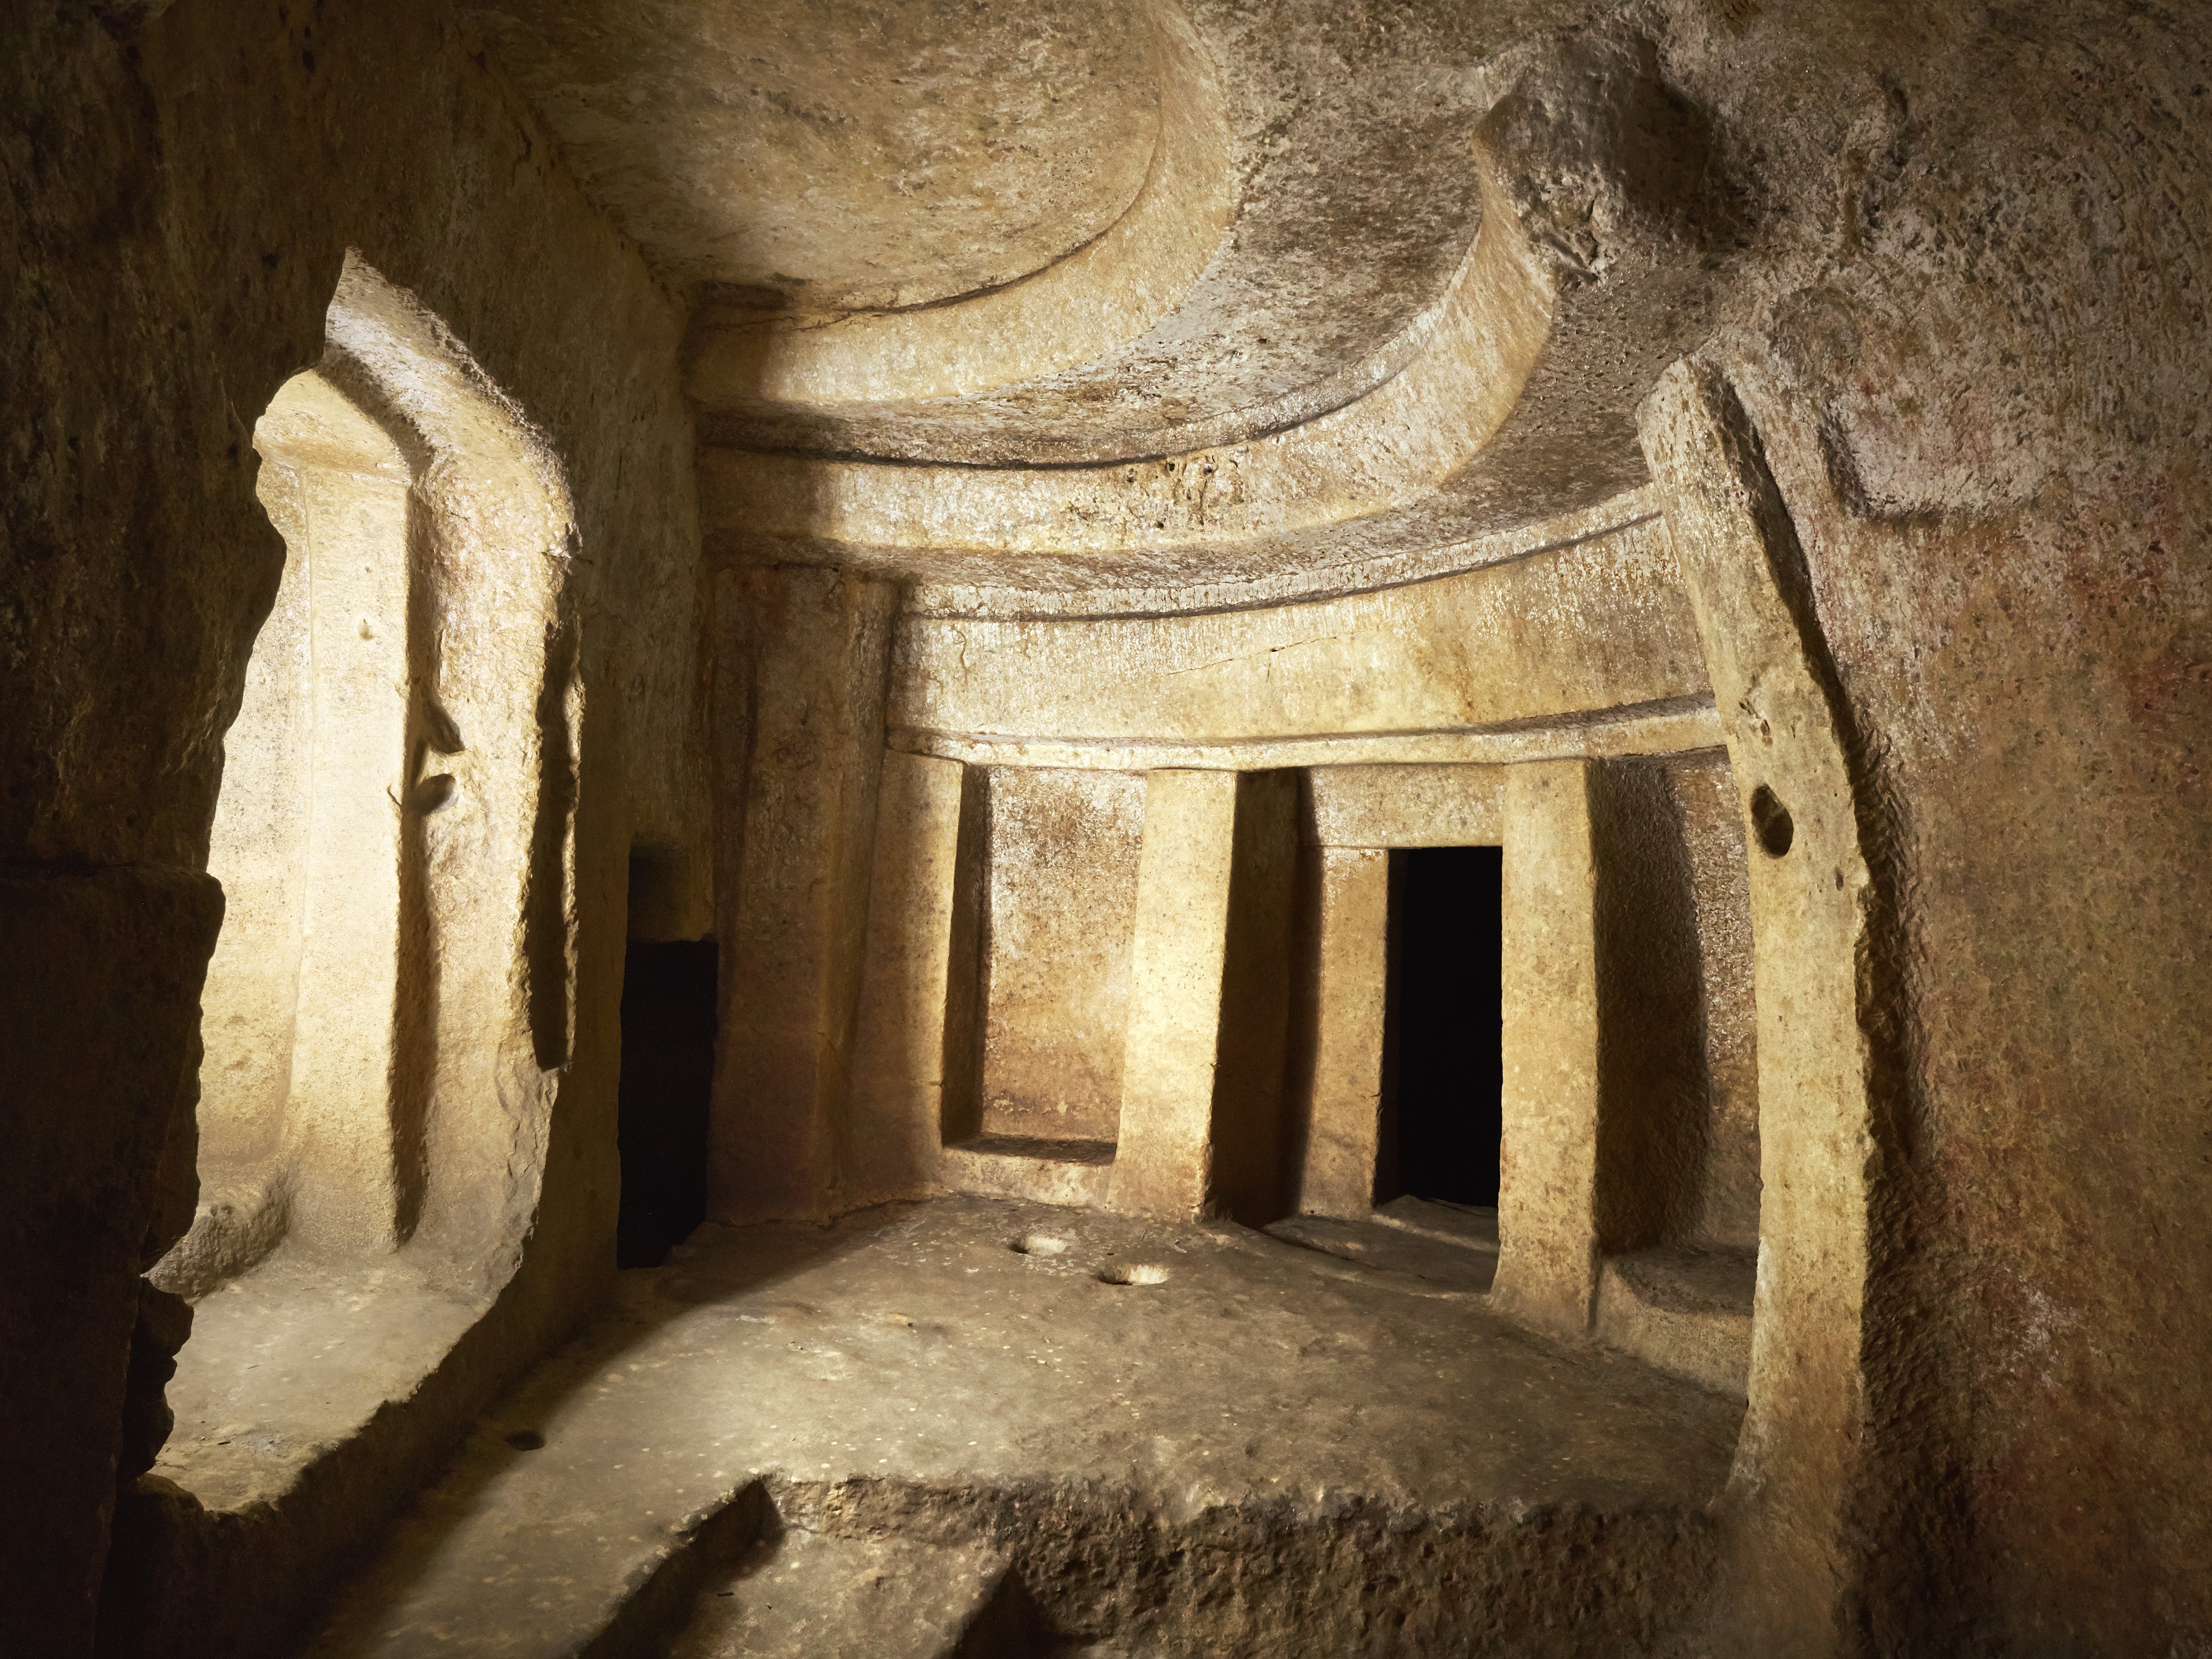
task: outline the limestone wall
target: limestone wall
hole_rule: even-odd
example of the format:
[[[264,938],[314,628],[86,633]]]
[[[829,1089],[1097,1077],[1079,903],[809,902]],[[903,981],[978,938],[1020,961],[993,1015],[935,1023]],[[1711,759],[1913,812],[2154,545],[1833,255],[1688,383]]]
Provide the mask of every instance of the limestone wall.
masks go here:
[[[1378,105],[1446,80],[1481,122],[1485,268],[1519,297],[1510,373],[1466,384],[1417,330],[1335,368],[1382,487],[1303,463],[1286,500],[1251,499],[1226,521],[1251,533],[1199,559],[1217,473],[1161,456],[1079,477],[1030,463],[924,467],[724,453],[708,465],[723,573],[702,605],[690,426],[678,388],[685,307],[583,198],[498,64],[450,12],[117,0],[0,17],[0,380],[10,452],[0,500],[0,1649],[78,1655],[114,1530],[113,1652],[272,1646],[328,1563],[596,1293],[611,1267],[617,963],[634,848],[652,878],[632,925],[661,937],[718,933],[727,974],[713,1151],[720,1213],[774,1216],[994,1180],[1070,1200],[1188,1211],[1238,1103],[1217,1091],[1224,1055],[1273,1064],[1313,1114],[1288,1144],[1310,1188],[1352,1205],[1371,1159],[1375,1014],[1392,814],[1486,812],[1484,792],[1405,778],[1397,806],[1330,800],[1320,769],[1446,763],[1503,769],[1496,798],[1553,855],[1510,874],[1526,915],[1559,933],[1556,981],[1516,993],[1576,1109],[1550,1125],[1559,1201],[1509,1221],[1544,1272],[1500,1280],[1504,1299],[1573,1314],[1606,1231],[1761,1246],[1749,1413],[1708,1644],[1747,1652],[2191,1652],[2212,1633],[2212,1510],[2202,1501],[2200,1425],[2212,1409],[2203,745],[2212,717],[2212,494],[2203,475],[2210,39],[2189,8],[1933,8],[1826,0],[1576,13],[1595,44],[1552,33],[1515,44],[1477,73],[1374,80]],[[251,434],[273,397],[322,356],[325,313],[348,249],[414,296],[557,458],[574,507],[572,695],[532,711],[576,747],[544,819],[574,840],[532,850],[560,902],[541,910],[526,983],[544,1137],[494,1170],[489,1255],[521,1254],[490,1318],[424,1384],[408,1427],[309,1493],[307,1520],[214,1523],[176,1492],[133,1491],[112,1530],[118,1466],[149,1453],[179,1314],[140,1275],[191,1221],[203,972],[251,930],[281,941],[289,895],[240,880],[235,933],[207,866],[228,731],[298,622]],[[1075,1003],[1110,1002],[1112,970],[992,1007],[985,768],[1145,775],[1113,1166],[993,1166],[946,1152],[975,1137],[996,1033],[1001,1080]],[[1692,967],[1706,1014],[1672,1074],[1703,1068],[1703,1115],[1656,1150],[1665,1194],[1607,1188],[1604,1023],[1589,1016],[1606,947]],[[1281,851],[1282,775],[1302,771],[1311,830],[1284,926],[1237,887]],[[217,1059],[210,1152],[262,1146],[274,1083]],[[1384,215],[1364,195],[1245,248],[1271,272]],[[1006,853],[1007,918],[1060,945],[1066,918],[1023,909],[1041,842]],[[900,621],[899,593],[855,578],[794,568],[940,572]],[[1249,969],[1283,936],[1311,971],[1290,987]],[[1660,881],[1671,908],[1612,905],[1621,872]],[[273,1033],[288,970],[281,944],[252,1024]],[[1576,508],[1573,533],[1529,534],[1538,496]],[[238,732],[281,772],[288,738],[252,722]],[[1195,412],[1289,424],[1322,404]],[[1104,1038],[1085,1045],[1089,1113],[1103,1097]],[[1670,814],[1680,840],[1655,850],[1638,827]]]
[[[1722,754],[1701,751],[1674,757],[1667,764],[1668,784],[1686,858],[1695,923],[1704,1080],[1704,1154],[1687,1234],[1692,1239],[1742,1249],[1756,1249],[1759,1231],[1759,1200],[1758,1075],[1753,946],[1743,824],[1732,777]]]
[[[1543,550],[1487,564],[1460,574],[1343,598],[1231,611],[1130,618],[992,618],[916,613],[900,627],[889,720],[897,745],[1048,763],[1176,764],[1189,755],[1210,764],[1322,763],[1334,758],[1426,758],[1454,736],[1504,735],[1524,725],[1570,722],[1620,708],[1672,713],[1706,689],[1694,631],[1674,580],[1671,555],[1646,504],[1630,497],[1613,504],[1610,529],[1592,536],[1557,535]]]
[[[981,1079],[981,1129],[989,1134],[1051,1139],[1115,1140],[1127,1030],[1130,956],[1144,817],[1145,783],[1141,775],[1054,769],[996,768],[988,779],[987,922]]]
[[[1292,1033],[1287,988],[1237,992],[1229,933],[1280,934],[1261,954],[1287,965],[1297,931],[1318,950],[1287,856],[1272,877],[1240,874],[1240,860],[1273,858],[1240,794],[1215,803],[1188,767],[1257,770],[1310,759],[1316,769],[1288,774],[1308,841],[1352,848],[1497,840],[1494,782],[1465,799],[1467,768],[1417,762],[1433,754],[1485,760],[1668,752],[1711,744],[1718,730],[1668,545],[1643,501],[1626,498],[1597,535],[1579,518],[1550,538],[1525,533],[1492,566],[1371,594],[1214,615],[1013,622],[903,611],[890,630],[890,680],[872,717],[858,635],[817,663],[789,629],[726,634],[731,728],[750,731],[728,762],[747,805],[729,844],[761,872],[724,884],[763,903],[784,864],[872,860],[874,891],[805,882],[754,949],[738,951],[714,1155],[733,1172],[716,1209],[726,1219],[828,1212],[848,1199],[958,1186],[1107,1199],[1104,1188],[1059,1165],[945,1155],[975,1135],[1115,1146],[1116,1202],[1170,1210],[1218,1203],[1265,1220],[1295,1203],[1304,1137],[1318,1132],[1283,1095],[1286,1045],[1312,1044],[1317,1004]],[[866,792],[872,728],[922,788],[915,760],[959,757],[971,774],[955,800],[949,775],[921,797],[884,798],[870,840],[860,818],[807,805],[815,789]],[[733,575],[760,617],[833,586],[799,572]],[[822,977],[863,902],[871,940],[856,994]],[[769,1018],[817,1059],[795,1070],[754,1060],[751,1031]],[[1344,1030],[1354,1069],[1380,1060],[1380,1007]],[[1334,1178],[1345,1194],[1374,1181],[1372,1140]],[[1686,1088],[1705,1111],[1705,1056],[1685,1050]],[[1692,939],[1685,1041],[1700,1041]],[[1669,795],[1653,807],[1679,857],[1682,832]],[[829,1096],[849,1087],[854,1115],[841,1131]],[[1631,1077],[1652,1044],[1626,1042]],[[1215,1054],[1257,1048],[1217,1074]],[[1170,795],[1154,804],[1148,780],[1171,779]]]
[[[1742,1582],[1743,1620],[1770,1643],[1929,1650],[1935,1615],[1992,1651],[2165,1650],[2212,1631],[2211,1518],[2189,1478],[2212,1330],[2189,1290],[2208,1276],[2204,1111],[2212,1024],[2200,1018],[2211,823],[2198,760],[2212,706],[2207,659],[2212,508],[2202,471],[2209,41],[2201,14],[2094,6],[2011,30],[1900,8],[1826,8],[1790,27],[1693,26],[1679,46],[1684,82],[1791,187],[1772,198],[1794,240],[1711,353],[1741,391],[1802,557],[1793,626],[1824,646],[1853,744],[1859,836],[1873,870],[1856,973],[1867,1107],[1835,1167],[1854,1172],[1865,1268],[1820,1275],[1852,1310],[1856,1397],[1833,1430],[1809,1432],[1820,1392],[1783,1383],[1747,1428],[1746,1481],[1824,1491],[1835,1545],[1813,1573]],[[1802,1020],[1803,1003],[1772,1009],[1759,969],[1761,1110],[1771,1111],[1769,1022]],[[1806,1521],[1772,1508],[1751,1534],[1809,1541]],[[1833,106],[1813,114],[1784,88],[1808,76],[1838,90]],[[1791,905],[1836,876],[1833,862],[1799,864]],[[1808,1626],[1805,1586],[1851,1584]],[[1804,856],[1750,854],[1753,880]],[[1764,1139],[1771,1218],[1782,1169]],[[1761,952],[1774,918],[1753,896]]]
[[[29,1133],[3,1197],[15,1277],[0,1463],[12,1490],[47,1495],[0,1527],[19,1587],[0,1611],[0,1647],[59,1656],[86,1650],[104,1560],[138,1275],[189,1220],[192,1131],[170,1108],[191,1108],[194,1000],[216,934],[215,885],[204,877],[226,733],[240,706],[252,646],[277,595],[284,546],[258,500],[252,428],[280,386],[322,356],[325,315],[349,246],[437,317],[544,436],[573,491],[580,761],[571,907],[548,967],[573,985],[571,1036],[546,1053],[551,1110],[522,1197],[530,1247],[509,1291],[419,1404],[429,1426],[325,1485],[330,1515],[275,1527],[232,1524],[211,1555],[188,1508],[120,1523],[140,1540],[122,1603],[145,1620],[137,1634],[112,1620],[106,1640],[251,1651],[286,1622],[350,1529],[407,1491],[480,1399],[592,1303],[612,1267],[614,1037],[625,855],[634,836],[688,852],[665,927],[707,930],[707,804],[690,428],[675,375],[682,308],[581,198],[497,74],[435,9],[404,5],[353,13],[188,4],[10,9],[1,29],[9,104],[39,136],[8,150],[10,323],[0,348],[18,448],[5,501],[0,647],[9,664],[9,719],[0,722],[0,857],[9,867],[9,958],[37,971],[9,982],[6,1024],[26,1046],[11,1066],[9,1116]],[[191,1579],[169,1577],[158,1534],[201,1562]]]
[[[1212,615],[1011,621],[903,611],[891,629],[883,780],[871,845],[849,813],[830,820],[768,780],[797,763],[825,787],[863,788],[869,714],[850,673],[808,693],[817,714],[768,725],[763,688],[817,673],[764,635],[750,635],[755,700],[744,845],[873,862],[858,1000],[778,967],[734,995],[746,1021],[804,987],[789,1028],[808,1040],[851,1018],[851,1067],[833,1079],[841,1038],[803,1075],[732,1061],[714,1155],[752,1174],[722,1200],[726,1219],[809,1213],[952,1188],[1168,1214],[1224,1213],[1261,1224],[1295,1208],[1361,1217],[1395,1178],[1384,1075],[1390,848],[1503,842],[1528,894],[1508,909],[1507,1111],[1504,1297],[1540,1324],[1585,1328],[1601,1257],[1662,1243],[1752,1248],[1759,1220],[1759,1133],[1743,839],[1692,623],[1668,541],[1638,497],[1594,537],[1586,520],[1520,535],[1516,557],[1378,593]],[[845,909],[787,908],[761,963],[832,959]],[[763,597],[812,592],[819,578],[761,573],[738,578]],[[1524,785],[1557,772],[1557,799]],[[848,1091],[842,1122],[821,1091]]]

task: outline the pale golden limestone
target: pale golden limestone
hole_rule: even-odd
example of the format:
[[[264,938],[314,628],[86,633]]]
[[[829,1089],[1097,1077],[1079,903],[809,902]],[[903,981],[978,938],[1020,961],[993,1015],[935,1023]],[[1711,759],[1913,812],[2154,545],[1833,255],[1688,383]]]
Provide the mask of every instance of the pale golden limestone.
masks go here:
[[[717,887],[723,960],[708,1182],[710,1212],[724,1219],[818,1217],[832,1208],[859,1004],[883,746],[883,702],[894,592],[885,585],[823,571],[750,572],[720,590],[718,615],[724,637],[716,707],[726,789],[736,808],[722,819]]]
[[[1281,431],[1232,445],[1100,466],[1032,470],[890,465],[708,451],[701,459],[702,510],[710,533],[729,530],[753,541],[808,540],[878,550],[973,548],[1015,554],[1071,554],[1202,544],[1334,522],[1416,500],[1467,463],[1505,419],[1546,341],[1553,306],[1552,275],[1522,240],[1511,215],[1493,204],[1418,354],[1406,369],[1350,404]]]
[[[1725,720],[1732,770],[1751,830],[1749,890],[1755,949],[1761,1169],[1765,1193],[1747,1419],[1730,1494],[1760,1518],[1744,1535],[1746,1575],[1739,1618],[1778,1642],[1818,1651],[1832,1645],[1844,1612],[1831,1591],[1852,1547],[1842,1508],[1865,1424],[1858,1317],[1866,1285],[1869,1190],[1883,1157],[1871,1120],[1870,1081],[1881,1058],[1868,1041],[1869,1000],[1885,990],[1869,964],[1872,894],[1850,753],[1854,742],[1807,585],[1802,550],[1741,398],[1717,367],[1691,360],[1671,368],[1644,410],[1644,429]]]
[[[211,834],[209,870],[225,885],[227,915],[203,1000],[201,1218],[163,1280],[198,1294],[266,1254],[290,1229],[304,1241],[368,1254],[392,1249],[400,1223],[392,1030],[401,979],[399,792],[406,786],[410,469],[392,440],[315,374],[289,382],[258,426],[263,502],[288,543],[285,577],[249,668],[246,703],[227,738],[224,787]]]
[[[568,581],[577,539],[565,472],[542,434],[420,301],[349,255],[327,311],[320,365],[284,384],[256,428],[262,504],[284,541],[284,572],[249,672],[210,848],[216,875],[238,893],[206,989],[208,1057],[198,1212],[149,1276],[152,1286],[206,1300],[168,1388],[177,1425],[137,1498],[132,1617],[168,1628],[262,1558],[312,1561],[351,1506],[395,1502],[416,1453],[471,1406],[454,1370],[529,1340],[537,1291],[521,1277],[535,1238],[542,1261],[560,1251],[568,1225],[543,1216],[555,1115],[575,1042],[576,816],[581,700]],[[301,1590],[288,1588],[258,1611],[223,1615],[241,1633],[286,1619]],[[160,1565],[185,1557],[201,1565],[185,1578]]]
[[[1123,217],[1143,185],[1175,93],[1162,85],[1145,0],[1041,0],[1016,14],[979,12],[954,0],[921,0],[889,10],[846,0],[776,0],[703,12],[681,0],[548,4],[545,0],[477,0],[467,10],[556,131],[580,177],[673,282],[759,291],[821,318],[845,312],[915,311],[1013,283],[1088,246]]]
[[[1238,781],[1233,772],[1158,771],[1147,775],[1118,1144],[1108,1200],[1115,1209],[1137,1213],[1184,1217],[1197,1215],[1204,1206],[1212,1175],[1212,1126]]]
[[[426,1245],[465,1263],[465,1277],[489,1291],[509,1273],[543,1149],[537,1076],[567,1056],[571,872],[560,781],[573,776],[570,643],[561,635],[560,596],[569,535],[564,485],[538,440],[405,297],[356,260],[332,302],[325,367],[287,383],[258,426],[262,498],[289,548],[284,578],[256,653],[210,844],[211,871],[238,895],[209,975],[200,1214],[155,1280],[196,1297],[249,1267],[285,1241],[331,1262],[369,1263],[426,1230]]]
[[[1503,898],[1504,1131],[1499,1209],[1499,1267],[1492,1297],[1532,1322],[1563,1333],[1579,1333],[1588,1326],[1597,1267],[1596,1200],[1599,1106],[1599,1012],[1589,763],[1565,760],[1514,768],[1507,771]]]
[[[318,1652],[395,1659],[448,1646],[643,1651],[757,1624],[772,1580],[799,1650],[884,1560],[950,1563],[939,1629],[870,1629],[882,1649],[1432,1652],[2196,1652],[2212,1629],[2189,1426],[2203,1415],[2202,1021],[2180,1017],[2204,919],[2201,252],[2209,43],[2195,16],[2108,9],[1990,31],[1922,8],[1514,9],[1156,0],[1090,6],[392,4],[374,18],[119,3],[10,13],[0,74],[37,145],[0,145],[28,302],[0,345],[21,439],[0,518],[4,826],[15,1085],[0,1475],[29,1499],[0,1519],[0,1648],[81,1659],[273,1659],[498,1389],[579,1327],[606,1290],[630,1131],[673,1104],[617,1068],[653,1054],[617,1024],[627,863],[632,937],[715,940],[720,1004],[702,1231],[489,1418],[351,1590]],[[1504,1126],[1495,1212],[1395,1197],[1409,848],[1503,848]]]
[[[1076,750],[1131,753],[1162,744],[1247,750],[1358,738],[1405,748],[1492,739],[1525,743],[1527,726],[1573,725],[1630,710],[1696,726],[1703,736],[1685,746],[1710,746],[1718,733],[1700,718],[1707,684],[1692,623],[1675,577],[1672,552],[1653,524],[1642,524],[1493,568],[1356,596],[1212,614],[1080,621],[908,617],[898,626],[890,720],[900,747],[978,741],[1030,746],[1038,764],[1071,763],[1046,757]],[[1322,763],[1314,757],[1271,763]]]
[[[1120,1107],[1146,797],[1141,774],[1007,767],[989,771],[981,1044],[981,1129],[988,1135],[1052,1140],[1115,1141]]]
[[[1383,1100],[1383,1029],[1387,1015],[1390,858],[1386,848],[1322,845],[1307,848],[1301,910],[1310,934],[1303,951],[1311,963],[1310,991],[1295,1006],[1300,1042],[1293,1055],[1291,1104],[1304,1137],[1297,1192],[1297,1208],[1305,1214],[1362,1218],[1373,1209],[1376,1194]]]
[[[879,782],[866,950],[848,1109],[848,1195],[863,1203],[914,1194],[934,1184],[942,1146],[954,879],[959,845],[963,769],[957,763],[892,751],[884,755]]]
[[[1305,843],[1299,914],[1307,934],[1300,955],[1310,963],[1309,988],[1297,1006],[1291,1109],[1304,1136],[1297,1206],[1305,1213],[1359,1218],[1373,1211],[1384,1153],[1381,1140],[1392,847],[1503,845],[1505,832],[1504,775],[1494,766],[1370,765],[1317,768],[1307,773],[1301,833]]]
[[[1417,764],[1352,765],[1316,769],[1307,775],[1307,817],[1302,832],[1309,843],[1333,849],[1500,845],[1506,826],[1506,775],[1495,767]]]
[[[1237,185],[1223,101],[1205,46],[1172,0],[1136,0],[1129,32],[1145,45],[1157,100],[1144,107],[1157,120],[1140,186],[1118,217],[1084,241],[1036,268],[942,305],[830,311],[725,305],[703,308],[695,322],[686,374],[686,391],[708,407],[763,402],[817,405],[953,397],[1042,376],[1095,360],[1139,337],[1170,313],[1210,259],[1235,213]],[[1125,120],[1110,155],[1118,160],[1137,121]]]

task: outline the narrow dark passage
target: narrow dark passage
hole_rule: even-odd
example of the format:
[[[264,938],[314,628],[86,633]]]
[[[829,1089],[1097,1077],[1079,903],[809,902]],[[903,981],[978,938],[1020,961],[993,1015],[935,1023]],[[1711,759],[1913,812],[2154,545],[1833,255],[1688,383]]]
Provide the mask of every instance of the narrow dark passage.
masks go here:
[[[1400,863],[1392,897],[1394,939],[1389,989],[1391,1065],[1386,1109],[1395,1116],[1397,1191],[1419,1197],[1472,1206],[1495,1206],[1498,1195],[1501,1114],[1501,848],[1494,846],[1408,849],[1392,854]]]
[[[704,1219],[707,1136],[715,1028],[716,947],[713,941],[649,942],[632,939],[627,946],[621,1017],[622,1036],[618,1129],[621,1179],[617,1264],[624,1268],[656,1266]]]

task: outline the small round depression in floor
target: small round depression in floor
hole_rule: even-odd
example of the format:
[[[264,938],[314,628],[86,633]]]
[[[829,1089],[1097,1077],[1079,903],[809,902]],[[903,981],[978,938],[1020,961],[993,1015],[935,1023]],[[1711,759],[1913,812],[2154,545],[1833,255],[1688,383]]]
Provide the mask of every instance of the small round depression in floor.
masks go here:
[[[1169,1273],[1165,1267],[1146,1263],[1113,1265],[1101,1270],[1097,1276],[1101,1282],[1118,1285],[1159,1285],[1168,1281]]]
[[[1009,1248],[1016,1253],[1040,1256],[1058,1256],[1066,1252],[1070,1247],[1068,1241],[1050,1235],[1033,1233],[1013,1239]]]
[[[541,1432],[532,1429],[521,1429],[505,1436],[506,1443],[515,1450],[530,1451],[543,1449],[547,1443]]]

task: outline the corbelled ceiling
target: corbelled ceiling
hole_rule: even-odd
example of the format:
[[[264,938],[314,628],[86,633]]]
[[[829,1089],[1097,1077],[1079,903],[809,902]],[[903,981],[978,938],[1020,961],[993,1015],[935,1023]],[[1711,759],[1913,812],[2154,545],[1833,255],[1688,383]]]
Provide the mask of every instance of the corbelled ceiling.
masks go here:
[[[1643,482],[1630,416],[1636,399],[1704,309],[1718,213],[1701,196],[1700,135],[1633,36],[1577,37],[1576,5],[1141,0],[995,7],[938,1],[773,0],[754,6],[507,0],[474,15],[561,141],[586,191],[697,303],[684,368],[700,424],[704,528],[718,557],[867,566],[963,592],[973,605],[1208,605],[1464,567],[1512,526],[1616,501]]]

